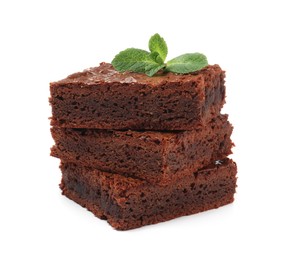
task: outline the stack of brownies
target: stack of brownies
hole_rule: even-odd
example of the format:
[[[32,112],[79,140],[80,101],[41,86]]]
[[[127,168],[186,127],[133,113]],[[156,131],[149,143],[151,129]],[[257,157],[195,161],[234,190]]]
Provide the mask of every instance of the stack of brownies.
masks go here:
[[[101,63],[99,67],[89,69],[69,76],[65,79],[50,84],[51,97],[50,102],[52,107],[51,130],[55,143],[51,150],[51,155],[61,159],[62,182],[60,186],[64,195],[91,211],[98,217],[106,220],[116,229],[125,230],[169,220],[180,216],[192,214],[219,207],[233,202],[236,184],[236,165],[232,160],[227,158],[233,145],[231,140],[232,126],[228,121],[227,115],[219,114],[225,102],[225,89],[224,80],[225,74],[218,65],[209,66],[195,73],[180,75],[165,73],[150,77],[143,74],[129,72],[119,73],[110,64]]]

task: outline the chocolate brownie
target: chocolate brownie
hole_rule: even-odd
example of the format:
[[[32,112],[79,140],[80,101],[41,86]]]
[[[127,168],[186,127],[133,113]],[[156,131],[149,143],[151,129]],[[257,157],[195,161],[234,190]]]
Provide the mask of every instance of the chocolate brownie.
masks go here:
[[[87,129],[52,128],[51,131],[56,144],[51,151],[51,155],[57,157],[66,162],[73,162],[85,166],[96,168],[100,170],[132,176],[147,180],[152,183],[166,183],[174,178],[178,178],[185,175],[190,174],[207,165],[212,161],[222,159],[231,153],[232,144],[230,137],[232,130],[232,126],[227,120],[227,115],[221,115],[203,127],[201,126],[192,131],[170,132],[148,132],[126,131]]]
[[[119,230],[127,230],[172,219],[178,217],[192,214],[219,207],[227,204],[233,202],[236,185],[236,163],[226,158],[217,165],[213,164],[189,176],[173,182],[167,186],[152,185],[142,180],[127,177],[117,174],[112,174],[79,166],[75,164],[61,164],[62,176],[62,182],[60,186],[64,195],[91,211],[98,217],[102,219],[106,219],[110,225]]]
[[[91,68],[82,72],[73,74],[62,80],[50,84],[52,115],[51,125],[55,126],[73,128],[123,129],[146,130],[193,130],[197,124],[204,124],[218,115],[225,101],[225,89],[224,80],[225,74],[218,65],[208,66],[198,72],[182,75],[178,75],[170,72],[152,77],[142,74],[130,72],[120,73],[113,69],[112,65],[102,62],[99,67]]]

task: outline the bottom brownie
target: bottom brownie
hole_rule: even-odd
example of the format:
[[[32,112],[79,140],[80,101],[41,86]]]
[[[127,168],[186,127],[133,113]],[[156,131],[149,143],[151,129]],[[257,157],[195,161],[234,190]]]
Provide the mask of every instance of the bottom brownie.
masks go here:
[[[62,163],[61,168],[63,176],[61,185],[60,186],[64,195],[91,211],[98,217],[102,219],[106,219],[111,226],[118,230],[127,230],[172,219],[178,217],[192,214],[216,208],[233,202],[236,184],[236,165],[231,159],[225,159],[209,166],[193,174],[171,183],[166,186],[153,185],[139,179],[125,177],[121,175],[102,172],[97,170],[78,166],[71,163]]]

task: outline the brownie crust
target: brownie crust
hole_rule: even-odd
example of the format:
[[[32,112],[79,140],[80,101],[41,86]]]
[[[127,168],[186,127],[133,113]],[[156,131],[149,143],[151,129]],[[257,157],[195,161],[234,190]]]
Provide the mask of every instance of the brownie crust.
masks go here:
[[[51,124],[54,126],[70,128],[89,128],[122,130],[120,129],[145,130],[192,130],[199,124],[204,124],[218,115],[225,101],[225,89],[224,80],[225,74],[218,65],[208,66],[200,71],[185,75],[178,75],[171,73],[149,77],[143,74],[128,72],[121,73],[114,70],[111,64],[101,63],[99,67],[89,69],[82,72],[73,74],[60,81],[51,83],[50,87],[52,112]]]
[[[127,230],[172,219],[178,217],[192,214],[219,207],[233,202],[236,185],[236,165],[231,159],[226,159],[218,164],[212,164],[207,167],[196,172],[189,176],[173,182],[167,186],[152,185],[142,180],[127,177],[117,174],[113,174],[99,171],[69,163],[62,163],[61,168],[63,177],[60,186],[64,195],[91,211],[98,217],[105,220],[113,227],[118,230]]]
[[[227,115],[221,115],[203,127],[201,126],[192,131],[170,132],[151,132],[123,131],[88,129],[71,129],[52,127],[51,132],[56,144],[51,150],[51,155],[61,159],[63,161],[75,163],[79,165],[95,168],[103,171],[121,174],[127,176],[135,177],[146,180],[152,183],[166,184],[171,180],[191,174],[209,164],[213,161],[222,159],[231,154],[231,149],[233,144],[230,138],[232,131],[232,126],[227,119]]]

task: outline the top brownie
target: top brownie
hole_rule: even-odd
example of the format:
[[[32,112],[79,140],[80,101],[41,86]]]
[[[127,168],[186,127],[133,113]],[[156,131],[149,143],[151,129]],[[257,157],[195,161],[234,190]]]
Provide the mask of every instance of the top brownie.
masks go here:
[[[190,74],[180,75],[172,73],[165,73],[150,77],[144,74],[129,72],[122,73],[117,71],[109,63],[101,63],[99,67],[91,68],[79,73],[75,73],[60,81],[51,83],[50,88],[51,96],[50,101],[52,108],[52,119],[50,123],[54,126],[76,128],[118,129],[147,130],[193,130],[197,124],[202,125],[218,115],[225,101],[225,89],[224,80],[225,74],[218,65],[210,65],[199,71]]]

